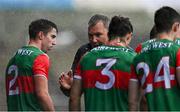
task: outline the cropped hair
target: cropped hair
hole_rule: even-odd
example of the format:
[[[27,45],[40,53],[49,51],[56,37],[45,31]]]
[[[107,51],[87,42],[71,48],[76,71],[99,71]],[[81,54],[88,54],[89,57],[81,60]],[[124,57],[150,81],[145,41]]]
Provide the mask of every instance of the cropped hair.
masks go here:
[[[150,33],[150,39],[153,39],[157,37],[157,35],[156,26],[154,25],[151,30]]]
[[[165,6],[161,8],[156,11],[155,14],[154,20],[157,32],[160,33],[165,32],[169,32],[171,30],[172,26],[175,22],[180,22],[180,16],[178,12],[174,9],[170,7],[166,6]]]
[[[94,26],[100,21],[104,24],[105,28],[109,29],[108,28],[109,24],[110,21],[108,17],[104,15],[99,14],[95,14],[97,15],[92,16],[89,21],[88,23],[88,27],[90,27]]]
[[[46,34],[51,30],[53,29],[51,28],[55,28],[58,33],[58,29],[56,25],[56,24],[48,20],[44,19],[37,19],[39,20],[32,21],[30,25],[29,26],[29,36],[31,39],[35,39],[38,33],[41,31],[45,34]]]
[[[109,40],[111,40],[117,37],[123,37],[127,34],[133,32],[133,27],[129,19],[129,18],[124,17],[120,16],[116,16],[112,17],[109,27],[109,33],[108,31]]]

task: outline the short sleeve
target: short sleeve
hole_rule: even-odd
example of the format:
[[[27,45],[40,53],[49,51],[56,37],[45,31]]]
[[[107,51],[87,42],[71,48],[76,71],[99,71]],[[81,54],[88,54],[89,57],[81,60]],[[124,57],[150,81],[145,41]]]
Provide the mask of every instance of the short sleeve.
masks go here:
[[[79,62],[75,70],[74,75],[74,79],[82,79],[81,72],[81,68]]]
[[[177,53],[176,56],[176,67],[179,68],[180,68],[180,48],[179,48]]]
[[[133,65],[131,65],[131,75],[130,80],[138,81],[138,80],[135,69]]]
[[[50,65],[49,62],[49,58],[46,54],[42,54],[42,55],[37,56],[35,60],[34,59],[33,68],[33,73],[36,77],[38,75],[46,77],[48,79],[49,65]]]

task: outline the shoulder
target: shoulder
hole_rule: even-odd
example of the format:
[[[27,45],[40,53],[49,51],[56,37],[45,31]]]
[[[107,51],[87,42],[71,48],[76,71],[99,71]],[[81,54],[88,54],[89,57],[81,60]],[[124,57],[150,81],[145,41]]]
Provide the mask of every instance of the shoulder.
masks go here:
[[[92,49],[92,45],[91,47],[90,43],[85,43],[87,44],[82,44],[84,45],[80,46],[78,50],[86,50],[87,51]]]

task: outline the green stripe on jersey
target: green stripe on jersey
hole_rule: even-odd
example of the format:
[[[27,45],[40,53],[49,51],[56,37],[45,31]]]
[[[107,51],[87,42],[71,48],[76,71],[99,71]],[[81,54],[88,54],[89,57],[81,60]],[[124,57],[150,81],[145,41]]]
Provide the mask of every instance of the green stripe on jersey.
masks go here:
[[[84,89],[85,95],[84,94],[85,100],[85,107],[87,111],[91,110],[91,111],[95,110],[93,111],[113,111],[122,110],[127,111],[128,109],[128,103],[127,98],[128,100],[128,95],[127,91],[123,90],[121,90],[113,88],[109,90],[106,90],[106,91],[95,88],[86,88],[88,89]]]
[[[152,93],[146,94],[147,102],[148,102],[149,110],[157,110],[161,111],[159,110],[164,111],[162,110],[171,111],[175,111],[180,110],[180,91],[179,87],[173,87],[169,89],[160,88],[156,89],[154,89]]]
[[[8,100],[7,98],[8,104],[7,103],[8,107],[9,112],[10,111],[14,110],[18,111],[16,110],[21,111],[38,111],[42,110],[39,104],[38,103],[38,102],[35,95],[31,93],[21,93],[20,95],[16,95],[8,96]]]

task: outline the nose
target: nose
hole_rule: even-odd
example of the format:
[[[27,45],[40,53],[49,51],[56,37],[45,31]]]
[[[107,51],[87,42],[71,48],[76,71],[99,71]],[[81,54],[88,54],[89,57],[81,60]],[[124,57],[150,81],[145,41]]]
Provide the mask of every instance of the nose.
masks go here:
[[[56,39],[56,37],[52,43],[52,45],[56,45],[56,41],[57,43]]]
[[[97,43],[97,37],[96,36],[92,36],[92,41],[93,43]]]

